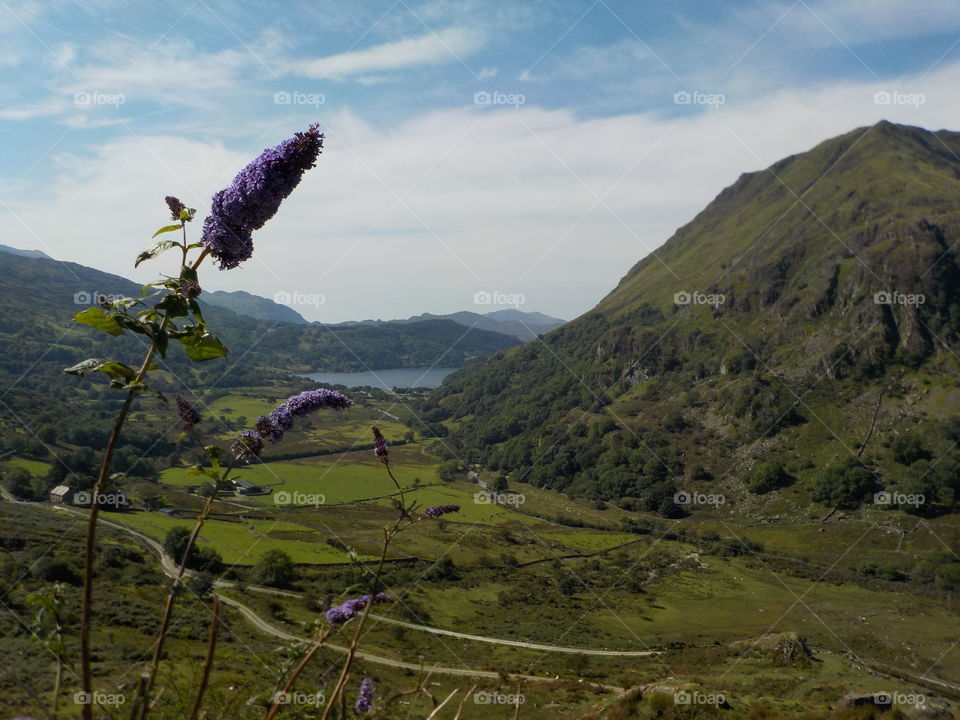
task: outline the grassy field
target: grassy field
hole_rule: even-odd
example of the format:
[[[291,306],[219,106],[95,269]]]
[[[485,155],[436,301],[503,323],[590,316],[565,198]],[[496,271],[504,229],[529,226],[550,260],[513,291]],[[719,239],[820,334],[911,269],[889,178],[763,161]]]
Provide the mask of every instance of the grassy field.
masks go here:
[[[51,466],[48,462],[33,460],[17,457],[10,457],[4,461],[7,466],[14,468],[20,468],[25,470],[32,475],[36,477],[42,477],[47,474]]]

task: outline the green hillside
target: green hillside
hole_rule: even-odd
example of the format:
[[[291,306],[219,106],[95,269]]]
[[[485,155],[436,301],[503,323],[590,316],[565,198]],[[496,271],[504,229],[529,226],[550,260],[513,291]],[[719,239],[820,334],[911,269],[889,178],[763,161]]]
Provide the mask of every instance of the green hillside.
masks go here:
[[[449,447],[515,479],[668,515],[716,512],[821,517],[833,509],[904,509],[927,516],[953,511],[960,491],[960,458],[956,451],[960,270],[954,248],[960,237],[960,134],[881,123],[824,142],[808,152],[781,160],[766,170],[743,175],[655,252],[637,263],[598,307],[537,341],[481,361],[450,377],[423,408],[425,418],[450,425]],[[874,506],[873,494],[884,491],[910,496]]]

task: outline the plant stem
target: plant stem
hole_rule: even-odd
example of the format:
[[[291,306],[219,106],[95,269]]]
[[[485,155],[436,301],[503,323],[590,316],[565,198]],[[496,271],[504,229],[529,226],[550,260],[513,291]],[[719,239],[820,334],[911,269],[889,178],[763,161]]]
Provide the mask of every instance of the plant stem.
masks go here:
[[[284,687],[282,693],[286,694],[292,689],[299,675],[310,661],[323,644],[331,632],[328,630],[312,642],[311,646],[291,675]],[[263,720],[273,720],[280,708],[279,698],[275,696],[274,701]]]
[[[103,457],[97,479],[94,485],[86,533],[84,553],[84,587],[81,614],[80,632],[81,638],[81,689],[89,696],[92,692],[90,630],[92,603],[93,565],[97,522],[99,511],[99,496],[103,489],[110,470],[115,450],[129,411],[138,389],[130,388],[116,420]],[[156,350],[156,344],[152,343],[137,374],[131,384],[140,385],[147,373]],[[88,703],[82,706],[82,720],[93,720],[93,705]],[[165,314],[160,326],[160,332],[164,331],[169,319]]]
[[[328,700],[321,720],[328,720],[337,698],[343,690],[348,674],[356,653],[362,631],[373,604],[372,599],[366,605],[357,625],[349,647],[346,660],[332,695]],[[386,553],[391,540],[398,528],[400,520],[391,528],[384,528],[384,541],[375,575],[375,583],[379,579],[385,560]]]
[[[215,655],[218,629],[220,620],[221,604],[219,597],[214,594],[213,601],[213,617],[210,628],[207,653],[200,682],[194,704],[187,720],[194,720],[200,708],[207,686]]]
[[[195,542],[204,523],[212,509],[215,498],[215,494],[208,498],[189,538],[176,576],[173,580],[167,599],[150,667],[148,671],[143,704],[140,715],[140,720],[145,720],[149,712],[149,701],[160,663],[163,646],[168,632],[173,609],[182,578],[186,571],[187,562]]]

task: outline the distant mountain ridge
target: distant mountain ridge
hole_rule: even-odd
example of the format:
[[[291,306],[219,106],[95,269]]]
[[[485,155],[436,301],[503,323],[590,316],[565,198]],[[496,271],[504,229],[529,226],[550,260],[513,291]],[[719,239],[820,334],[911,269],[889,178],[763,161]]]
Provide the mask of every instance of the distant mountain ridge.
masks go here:
[[[563,325],[566,321],[537,312],[526,312],[514,309],[505,309],[483,314],[467,311],[463,311],[441,315],[426,313],[394,322],[421,322],[426,320],[449,319],[463,326],[508,334],[524,342],[530,341]]]
[[[274,300],[251,294],[245,291],[240,290],[231,292],[225,291],[204,292],[203,298],[207,303],[228,309],[239,314],[260,320],[282,322],[299,325],[305,325],[309,322],[291,307],[278,303]]]

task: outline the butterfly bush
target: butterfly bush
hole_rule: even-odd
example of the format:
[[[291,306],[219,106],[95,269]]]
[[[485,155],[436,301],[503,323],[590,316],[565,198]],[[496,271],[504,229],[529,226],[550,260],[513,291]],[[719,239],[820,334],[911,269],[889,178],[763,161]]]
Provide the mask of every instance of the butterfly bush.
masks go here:
[[[177,394],[176,401],[178,415],[181,422],[181,426],[184,431],[191,431],[201,420],[201,415],[192,404]]]
[[[251,257],[253,252],[252,232],[260,228],[275,215],[281,203],[297,187],[305,171],[315,166],[316,160],[322,149],[324,137],[318,130],[316,125],[311,125],[308,129],[272,148],[266,150],[236,176],[230,186],[213,195],[210,215],[205,219],[201,242],[216,257],[221,270],[232,269]]]
[[[370,712],[373,706],[374,682],[371,678],[364,678],[360,685],[357,699],[355,703],[355,709],[358,714],[365,714]]]
[[[281,441],[286,431],[293,427],[294,419],[322,409],[342,410],[350,407],[355,403],[352,399],[342,393],[324,388],[306,391],[289,398],[266,416],[259,416],[255,423],[255,429],[244,431],[231,448],[236,458],[248,462],[261,454],[265,439],[275,443]]]
[[[199,244],[189,244],[186,228],[197,212],[172,194],[163,198],[174,224],[160,228],[154,236],[176,232],[183,240],[162,240],[136,257],[136,266],[176,247],[181,255],[179,276],[167,277],[145,287],[141,298],[126,298],[76,313],[76,321],[116,336],[130,330],[152,340],[139,371],[115,361],[91,358],[65,370],[73,375],[104,371],[109,377],[111,386],[127,392],[94,487],[94,498],[110,487],[115,475],[110,474],[111,457],[136,394],[151,391],[165,401],[165,396],[146,382],[156,354],[165,358],[172,340],[181,343],[189,360],[202,362],[226,356],[228,350],[207,326],[196,299],[202,292],[196,269],[210,256],[222,270],[234,268],[253,255],[252,233],[264,226],[299,183],[305,171],[313,167],[322,149],[324,137],[315,125],[261,154],[235,177],[230,186],[214,194]],[[326,611],[311,648],[285,682],[288,689],[324,640],[354,618],[352,641],[320,720],[330,720],[338,699],[344,703],[351,669],[371,607],[394,602],[394,597],[383,590],[383,572],[390,544],[399,531],[416,522],[458,511],[459,505],[433,506],[420,515],[417,503],[409,501],[390,464],[388,442],[378,427],[373,427],[373,451],[398,491],[392,501],[396,516],[384,529],[379,561],[370,573],[369,594],[348,599]],[[330,389],[320,388],[293,395],[236,437],[228,449],[204,443],[198,428],[203,416],[185,397],[175,397],[176,423],[206,456],[206,463],[193,466],[191,472],[209,477],[215,490],[231,486],[236,462],[252,462],[260,457],[266,442],[279,443],[299,418],[320,410],[346,410],[355,403],[350,397]],[[214,508],[218,493],[210,493],[197,517],[169,591],[149,665],[141,677],[133,704],[136,720],[145,720],[160,697],[154,687],[164,653],[164,644],[172,626],[173,609],[187,572],[187,564],[195,541]],[[92,503],[88,517],[80,627],[81,689],[89,694],[93,688],[92,607],[97,503]],[[354,709],[359,716],[373,711],[374,682],[366,677],[360,683]],[[202,707],[207,684],[201,682],[188,720],[194,720]],[[211,627],[211,642],[204,678],[212,667],[217,624]],[[264,719],[272,720],[282,707],[276,699]],[[95,720],[91,705],[81,707],[83,720]],[[196,258],[190,253],[202,247]],[[351,560],[361,562],[351,551]]]

